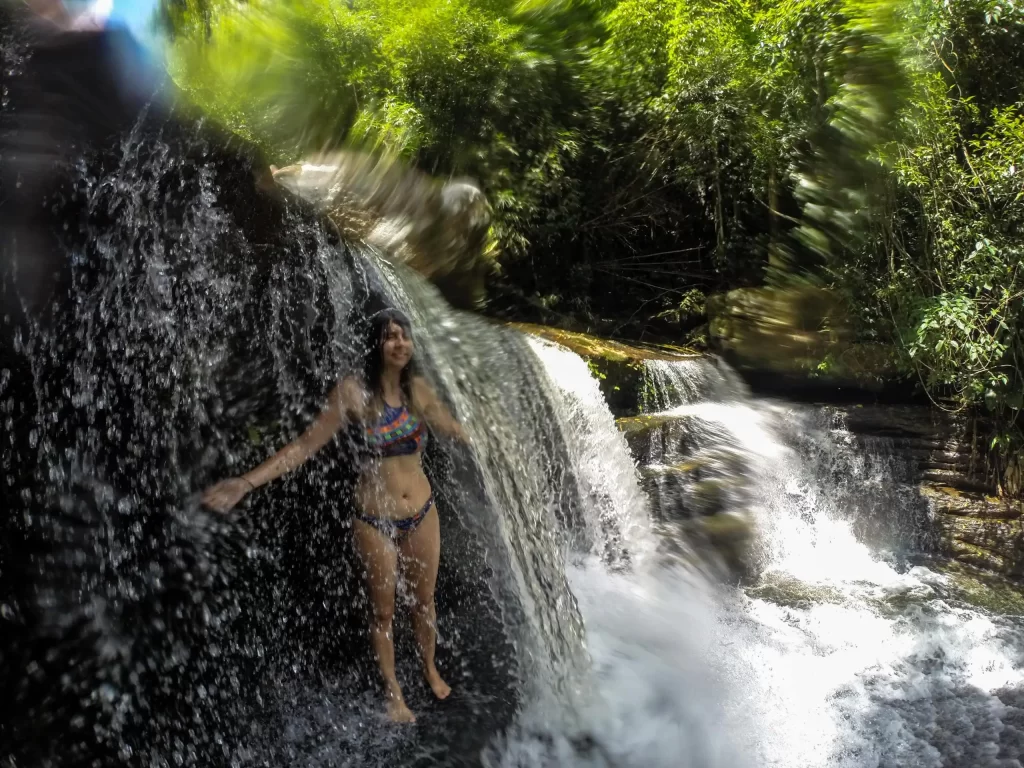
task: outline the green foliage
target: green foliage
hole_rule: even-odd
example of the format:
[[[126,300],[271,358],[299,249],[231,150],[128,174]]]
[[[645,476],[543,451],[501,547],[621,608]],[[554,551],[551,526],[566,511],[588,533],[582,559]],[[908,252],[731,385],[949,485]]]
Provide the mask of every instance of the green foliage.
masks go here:
[[[1022,301],[1024,294],[1024,241],[1024,181],[1017,169],[1024,160],[1024,121],[1016,107],[993,110],[984,133],[953,147],[964,154],[961,162],[952,151],[936,157],[936,146],[951,140],[948,124],[938,122],[929,142],[902,148],[897,166],[897,179],[919,194],[925,213],[921,222],[927,236],[919,257],[896,268],[884,288],[886,298],[896,313],[897,329],[906,336],[906,352],[912,366],[930,388],[950,388],[961,404],[984,403],[992,412],[1008,408],[1010,424],[1016,424],[1024,382],[1021,373],[1024,356]]]
[[[876,187],[870,235],[830,270],[834,287],[845,293],[857,311],[862,336],[894,342],[904,369],[948,407],[985,411],[995,424],[993,445],[1005,456],[1021,445],[1020,401],[1024,398],[1024,318],[1021,311],[1024,294],[1024,178],[1019,171],[1024,161],[1024,122],[1020,110],[1020,77],[1024,72],[1024,58],[1010,51],[1007,35],[1024,43],[1024,14],[1011,3],[966,1],[922,6],[918,27],[928,32],[912,41],[903,39],[901,65],[907,81],[890,137],[876,137],[873,151],[885,173]],[[1017,59],[1015,88],[1002,91],[1002,104],[978,68],[994,73]],[[977,95],[964,87],[969,83],[986,83]]]
[[[519,183],[513,194],[524,194],[530,176],[558,163],[559,155],[572,151],[571,127],[555,113],[573,106],[561,95],[563,75],[543,29],[524,29],[512,4],[466,0],[429,0],[415,3],[380,0],[348,4],[326,0],[298,0],[288,3],[258,0],[243,5],[206,5],[191,16],[180,10],[175,18],[176,42],[172,50],[172,71],[180,85],[213,116],[272,150],[282,161],[356,142],[400,153],[434,173],[468,173],[489,182],[488,191],[499,200],[506,185]]]
[[[355,144],[395,153],[433,174],[468,174],[481,182],[495,210],[494,230],[502,248],[501,281],[493,292],[496,310],[621,333],[675,336],[701,332],[705,297],[727,288],[771,282],[808,281],[838,293],[850,308],[854,340],[893,346],[902,370],[945,406],[987,412],[1004,453],[1019,443],[1024,382],[1024,267],[1024,4],[1018,0],[529,0],[316,0],[228,2],[224,0],[163,0],[160,20],[173,34],[173,75],[193,101],[283,163],[310,152]]]

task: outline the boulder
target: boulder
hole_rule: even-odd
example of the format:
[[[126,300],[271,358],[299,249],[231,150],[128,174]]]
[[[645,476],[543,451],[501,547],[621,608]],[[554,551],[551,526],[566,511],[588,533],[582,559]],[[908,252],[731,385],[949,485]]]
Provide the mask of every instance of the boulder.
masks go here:
[[[756,533],[752,517],[748,513],[740,511],[729,511],[701,517],[692,518],[683,522],[680,527],[687,539],[693,543],[706,561],[714,567],[721,569],[721,575],[730,580],[751,578],[755,574],[756,565],[753,561],[752,554]]]

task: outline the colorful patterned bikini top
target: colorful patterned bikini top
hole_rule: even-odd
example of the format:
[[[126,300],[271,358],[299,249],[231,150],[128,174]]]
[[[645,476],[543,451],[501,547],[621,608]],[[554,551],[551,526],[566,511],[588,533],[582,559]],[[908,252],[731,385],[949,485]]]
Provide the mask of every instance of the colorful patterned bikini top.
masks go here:
[[[414,454],[423,449],[427,441],[427,432],[422,422],[403,405],[395,408],[384,402],[384,410],[378,422],[365,428],[367,443],[372,452],[384,458]]]

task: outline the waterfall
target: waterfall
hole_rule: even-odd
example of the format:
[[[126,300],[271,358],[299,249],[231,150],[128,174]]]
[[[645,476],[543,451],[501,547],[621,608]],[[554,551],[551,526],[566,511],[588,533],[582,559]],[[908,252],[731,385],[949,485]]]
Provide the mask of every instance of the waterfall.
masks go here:
[[[645,412],[662,412],[680,404],[704,401],[721,401],[732,400],[749,394],[741,378],[726,365],[705,357],[696,357],[691,360],[661,360],[653,359],[643,361],[644,381],[641,398],[641,410]]]
[[[622,435],[616,426],[596,380],[582,358],[562,346],[529,336],[529,344],[556,390],[560,406],[555,413],[571,463],[570,471],[580,486],[586,511],[580,523],[587,533],[585,542],[576,543],[575,551],[597,553],[613,565],[628,563],[630,551],[648,544],[649,513],[647,501],[639,489],[637,469]]]
[[[699,767],[1012,766],[1024,755],[1024,598],[1007,589],[1008,616],[983,605],[986,586],[928,556],[928,510],[892,444],[856,438],[831,411],[754,397],[729,367],[711,358],[648,363],[644,415],[615,422],[584,362],[570,351],[451,308],[427,281],[358,244],[345,243],[308,206],[257,189],[252,178],[263,170],[255,153],[159,101],[132,100],[123,89],[90,90],[64,56],[88,63],[103,59],[105,36],[59,39],[45,55],[23,56],[7,25],[0,35],[5,90],[0,241],[0,506],[0,677],[4,756],[10,764],[192,766],[447,764]],[[425,459],[440,513],[443,546],[438,588],[439,662],[456,695],[439,705],[415,682],[406,691],[421,725],[399,730],[385,723],[366,635],[366,597],[348,543],[354,470],[352,447],[343,435],[300,471],[252,495],[238,514],[220,518],[199,508],[197,494],[212,481],[256,463],[305,428],[338,378],[360,366],[359,330],[368,310],[393,303],[408,311],[424,370],[474,438],[471,447],[433,439]],[[399,620],[396,641],[402,682],[416,676],[407,622]],[[40,124],[59,134],[41,143]],[[43,84],[59,92],[32,100]]]
[[[590,699],[581,702],[574,730],[563,728],[547,706],[527,706],[520,718],[520,725],[488,753],[487,765],[516,768],[539,765],[593,766],[603,768],[626,765],[675,767],[681,765],[737,768],[747,764],[723,723],[731,684],[707,663],[716,642],[722,589],[688,561],[662,555],[658,530],[653,525],[649,502],[641,487],[637,466],[589,367],[574,351],[532,336],[528,342],[557,395],[556,417],[567,444],[566,458],[588,504],[587,536],[574,542],[577,548],[568,559],[568,575],[586,626],[587,648],[595,680]],[[703,361],[682,361],[682,366],[700,365]]]
[[[685,523],[734,513],[749,518],[755,531],[750,557],[754,566],[737,587],[715,586],[688,559],[655,558],[631,572],[615,574],[595,564],[574,573],[571,581],[578,598],[605,708],[593,721],[612,764],[797,766],[1016,765],[1024,751],[1024,620],[984,608],[985,587],[927,556],[928,508],[913,485],[909,465],[887,441],[856,439],[830,410],[753,397],[741,387],[721,387],[734,376],[722,363],[710,360],[648,364],[663,410],[621,423],[642,470],[659,539],[684,539],[684,551],[708,546]],[[1002,599],[1024,614],[1024,598],[1011,590]],[[707,502],[706,485],[725,486]]]
[[[67,720],[39,717],[45,731],[65,739],[87,722],[102,732],[97,754],[146,755],[157,764],[270,763],[404,762],[414,755],[473,754],[505,725],[520,702],[545,706],[571,730],[590,677],[581,621],[566,575],[566,542],[575,536],[586,507],[568,461],[555,394],[522,335],[453,311],[425,280],[359,249],[334,242],[322,226],[295,211],[278,212],[282,238],[271,260],[226,261],[223,252],[261,255],[256,243],[225,204],[213,168],[199,164],[188,184],[174,145],[141,138],[123,146],[122,160],[109,170],[83,166],[76,183],[88,190],[89,213],[120,207],[120,224],[83,232],[81,257],[69,259],[76,299],[55,327],[32,319],[18,327],[15,351],[34,388],[31,434],[15,445],[21,466],[39,467],[26,540],[51,543],[47,559],[28,558],[22,575],[41,574],[20,588],[37,618],[25,617],[26,653],[33,632],[47,632],[57,645],[56,662],[67,664],[68,696],[88,703],[67,708]],[[427,461],[442,517],[443,562],[438,591],[441,665],[459,694],[436,713],[426,709],[430,732],[396,731],[384,723],[365,631],[365,595],[347,547],[346,521],[351,511],[351,449],[343,438],[301,471],[256,493],[237,521],[215,519],[196,506],[195,494],[205,483],[253,464],[299,432],[311,420],[331,383],[356,364],[359,314],[365,296],[403,307],[411,315],[423,366],[475,439],[471,449],[433,440]],[[181,190],[183,229],[167,238],[150,199],[169,180]],[[406,677],[413,658],[407,629],[398,629],[399,673]],[[430,707],[414,684],[407,693],[412,707]],[[189,719],[173,715],[173,701],[188,701]],[[76,654],[91,661],[84,678],[74,671]],[[142,721],[156,701],[162,714]]]
[[[917,531],[927,523],[928,508],[910,482],[906,466],[886,445],[860,445],[844,427],[819,410],[775,403],[760,403],[771,416],[770,427],[786,450],[756,476],[756,493],[762,500],[756,517],[761,543],[762,572],[736,605],[743,619],[736,623],[737,658],[722,661],[749,671],[760,727],[777,735],[773,742],[748,734],[760,764],[781,766],[940,765],[998,765],[1021,756],[1019,693],[1024,677],[1020,621],[977,608],[954,575],[926,557]]]

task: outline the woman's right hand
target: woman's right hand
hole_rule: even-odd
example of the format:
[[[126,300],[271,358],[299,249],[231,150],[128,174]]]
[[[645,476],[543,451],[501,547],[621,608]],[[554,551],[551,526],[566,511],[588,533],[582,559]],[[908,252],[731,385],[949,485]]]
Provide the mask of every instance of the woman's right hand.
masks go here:
[[[255,487],[245,479],[238,477],[224,480],[211,487],[204,492],[201,500],[203,505],[218,512],[226,513],[240,502]]]

